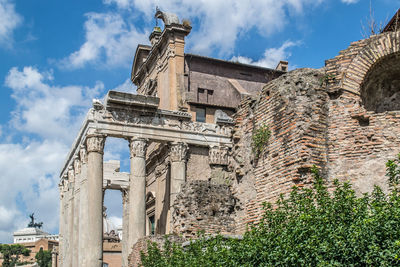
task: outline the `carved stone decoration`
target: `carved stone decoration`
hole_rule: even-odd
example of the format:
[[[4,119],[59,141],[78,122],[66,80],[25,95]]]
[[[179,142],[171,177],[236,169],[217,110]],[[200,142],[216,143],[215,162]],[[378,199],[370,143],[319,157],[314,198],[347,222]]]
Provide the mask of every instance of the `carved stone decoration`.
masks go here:
[[[87,153],[86,148],[83,144],[82,146],[81,144],[79,154],[80,160],[82,164],[86,164],[87,162]]]
[[[129,203],[129,190],[127,189],[123,189],[121,190],[122,198],[122,203],[125,204]]]
[[[74,181],[75,173],[74,169],[71,165],[68,169],[68,180],[69,182],[73,182]]]
[[[78,156],[76,156],[74,160],[74,165],[75,175],[78,175],[81,171],[81,162]]]
[[[222,146],[222,147],[219,146],[209,147],[209,163],[212,165],[228,165],[229,162],[228,157],[228,147],[226,147]]]
[[[88,136],[86,140],[87,150],[89,152],[97,152],[103,154],[104,147],[105,141],[105,137],[101,136]]]
[[[130,158],[137,157],[145,158],[147,149],[147,140],[139,138],[134,138],[130,139]]]
[[[185,161],[186,159],[188,149],[188,145],[186,143],[180,142],[176,142],[178,143],[172,143],[170,147],[170,160],[173,162]]]

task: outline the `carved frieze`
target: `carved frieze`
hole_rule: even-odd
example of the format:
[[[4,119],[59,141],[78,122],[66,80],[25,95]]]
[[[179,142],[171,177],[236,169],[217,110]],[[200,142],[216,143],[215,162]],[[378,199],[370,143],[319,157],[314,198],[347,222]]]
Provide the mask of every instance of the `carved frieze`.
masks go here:
[[[138,157],[145,158],[147,149],[147,140],[143,139],[132,138],[130,141],[130,154],[131,158],[134,157]]]
[[[221,146],[215,146],[209,148],[209,163],[212,165],[228,165],[229,161],[228,155],[229,150],[227,147]]]
[[[105,137],[101,136],[88,136],[86,140],[87,151],[90,152],[94,152],[103,153],[105,140]]]
[[[170,147],[170,158],[172,162],[174,162],[185,161],[186,159],[188,149],[188,145],[182,142],[178,142],[176,143],[172,143]]]

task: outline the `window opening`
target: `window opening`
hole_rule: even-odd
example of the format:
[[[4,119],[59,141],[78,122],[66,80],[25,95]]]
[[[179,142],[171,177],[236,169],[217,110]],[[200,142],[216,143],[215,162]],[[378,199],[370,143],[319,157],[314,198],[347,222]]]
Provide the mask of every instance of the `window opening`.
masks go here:
[[[206,109],[204,108],[196,107],[196,121],[199,122],[205,122],[206,120]]]

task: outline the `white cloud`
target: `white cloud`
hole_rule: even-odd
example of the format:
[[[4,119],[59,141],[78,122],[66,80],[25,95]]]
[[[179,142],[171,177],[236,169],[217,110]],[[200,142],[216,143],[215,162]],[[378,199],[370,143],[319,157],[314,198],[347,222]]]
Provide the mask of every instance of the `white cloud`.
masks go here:
[[[14,29],[20,25],[22,21],[22,17],[18,14],[16,13],[14,4],[11,1],[7,0],[0,0],[0,44],[5,44],[3,45],[9,46],[9,43],[12,37],[12,32],[13,34]]]
[[[12,125],[18,130],[37,134],[41,137],[49,139],[55,139],[67,142],[71,142],[73,137],[71,134],[70,129],[78,130],[80,125],[92,98],[98,95],[105,87],[100,81],[92,88],[80,86],[67,86],[63,87],[50,85],[44,82],[53,80],[51,73],[40,73],[37,69],[30,67],[24,67],[21,72],[16,68],[12,68],[9,72],[6,78],[5,84],[13,90],[12,97],[17,101],[17,107],[13,112]]]
[[[78,68],[83,67],[88,63],[103,63],[107,66],[124,65],[130,64],[137,44],[147,42],[148,32],[139,32],[134,25],[126,23],[120,15],[115,13],[87,13],[87,20],[85,23],[85,43],[81,46],[79,50],[72,53],[66,58],[62,60],[63,66],[70,68]]]
[[[219,1],[211,0],[189,1],[182,0],[178,1],[174,0],[129,0],[107,0],[104,2],[109,4],[114,3],[120,8],[132,8],[143,13],[145,18],[152,19],[154,14],[155,8],[158,5],[162,11],[177,13],[180,18],[186,18],[199,21],[199,29],[193,29],[191,36],[191,48],[195,53],[208,54],[216,48],[221,54],[228,55],[232,53],[236,41],[240,35],[252,29],[256,28],[261,35],[268,36],[283,29],[288,21],[289,16],[302,15],[312,7],[321,3],[325,0],[283,0],[279,1],[271,0],[257,0],[251,1],[233,0]]]
[[[288,60],[288,59],[291,55],[291,53],[287,50],[292,47],[299,45],[299,42],[285,41],[280,48],[272,48],[266,49],[263,55],[263,57],[258,60],[254,61],[253,59],[243,56],[236,56],[232,57],[231,61],[237,61],[245,64],[249,64],[270,68],[275,68],[279,62],[279,61],[284,60]]]
[[[353,4],[358,2],[360,0],[341,0],[341,2],[348,4]]]
[[[34,67],[25,67],[21,70],[12,67],[6,78],[5,85],[12,89],[12,96],[16,102],[16,106],[11,123],[15,128],[9,130],[23,141],[16,143],[11,141],[0,144],[0,185],[0,242],[11,242],[12,232],[22,227],[26,227],[28,220],[26,213],[34,212],[38,219],[44,222],[44,231],[56,232],[58,227],[59,194],[57,185],[59,180],[59,172],[73,139],[78,131],[83,118],[91,104],[90,99],[99,96],[104,88],[103,83],[98,83],[92,88],[81,86],[61,86],[51,85],[53,77],[52,72],[40,72]]]

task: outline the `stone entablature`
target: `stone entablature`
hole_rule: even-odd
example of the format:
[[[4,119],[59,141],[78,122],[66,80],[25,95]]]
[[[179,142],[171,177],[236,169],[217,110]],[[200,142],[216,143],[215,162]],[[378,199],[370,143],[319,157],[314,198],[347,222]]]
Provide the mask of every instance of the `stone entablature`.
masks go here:
[[[85,148],[89,151],[100,151],[104,144],[102,140],[99,136],[104,136],[128,139],[133,138],[145,138],[150,141],[169,142],[174,142],[179,140],[188,144],[203,146],[213,146],[224,145],[231,147],[231,136],[232,126],[229,125],[194,122],[190,120],[191,116],[188,112],[177,111],[161,110],[156,108],[158,101],[156,97],[138,95],[113,91],[109,91],[104,104],[99,107],[93,108],[88,112],[87,116],[64,166],[61,176],[64,174],[68,167],[73,165],[74,157],[81,153],[80,158],[84,157],[86,161],[85,153],[80,151]],[[86,147],[84,140],[86,138]]]

